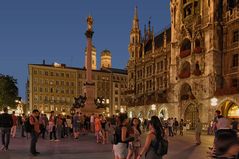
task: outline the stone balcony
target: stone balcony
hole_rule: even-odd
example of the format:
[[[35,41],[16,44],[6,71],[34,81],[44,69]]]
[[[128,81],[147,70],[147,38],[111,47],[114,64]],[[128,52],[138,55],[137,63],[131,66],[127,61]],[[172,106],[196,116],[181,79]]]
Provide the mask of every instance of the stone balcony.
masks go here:
[[[231,10],[226,12],[226,15],[224,19],[224,23],[225,21],[226,23],[234,21],[239,19],[239,7],[235,7],[235,8]]]

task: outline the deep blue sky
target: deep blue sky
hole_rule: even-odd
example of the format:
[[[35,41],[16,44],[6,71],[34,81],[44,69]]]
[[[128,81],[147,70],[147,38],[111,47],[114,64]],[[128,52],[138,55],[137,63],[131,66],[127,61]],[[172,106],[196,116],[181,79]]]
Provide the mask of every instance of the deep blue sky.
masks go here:
[[[84,67],[84,49],[86,45],[86,39],[84,33],[86,30],[86,18],[89,14],[93,16],[94,22],[94,29],[95,33],[93,38],[93,42],[97,50],[97,63],[100,64],[100,52],[105,49],[109,49],[112,53],[112,63],[113,67],[121,68],[125,68],[128,58],[128,53],[129,33],[131,28],[134,11],[134,7],[138,5],[139,19],[142,34],[144,24],[147,24],[150,16],[151,18],[151,23],[154,27],[157,33],[170,24],[169,0],[37,0],[6,0],[0,2],[0,73],[11,75],[18,80],[19,93],[25,100],[25,86],[28,76],[28,69],[27,67],[29,63],[37,64],[41,63],[44,58],[48,64],[52,64],[53,62],[64,63],[69,66]]]

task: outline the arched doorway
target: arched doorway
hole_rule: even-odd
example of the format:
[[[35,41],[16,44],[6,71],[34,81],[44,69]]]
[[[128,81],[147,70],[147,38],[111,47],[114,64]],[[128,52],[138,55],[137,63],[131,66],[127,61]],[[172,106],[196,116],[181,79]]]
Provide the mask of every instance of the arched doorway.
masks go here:
[[[167,120],[168,118],[168,110],[166,108],[162,108],[162,110],[161,108],[158,115],[160,119]]]
[[[198,119],[199,115],[199,111],[196,105],[192,104],[188,105],[185,111],[184,115],[184,119],[188,127],[186,128],[190,129],[194,129],[195,128],[196,120]]]
[[[239,118],[239,105],[238,105],[235,103],[229,100],[227,100],[223,102],[220,106],[221,111],[223,116],[225,116],[229,118]]]

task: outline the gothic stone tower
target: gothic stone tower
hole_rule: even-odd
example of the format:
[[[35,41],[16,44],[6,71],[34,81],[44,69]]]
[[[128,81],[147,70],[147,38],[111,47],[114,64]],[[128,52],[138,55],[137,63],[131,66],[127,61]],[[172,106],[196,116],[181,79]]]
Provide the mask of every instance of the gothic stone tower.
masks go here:
[[[223,36],[221,23],[222,19],[222,0],[211,1],[209,0],[171,0],[170,6],[171,14],[171,56],[170,73],[171,95],[171,101],[179,103],[177,106],[175,114],[178,114],[178,118],[181,118],[191,122],[191,126],[193,127],[197,117],[200,117],[203,122],[207,122],[210,117],[208,112],[210,109],[210,98],[213,97],[216,90],[222,86],[222,36]]]
[[[135,9],[133,22],[130,34],[130,42],[128,48],[128,50],[130,54],[130,58],[128,62],[128,88],[133,91],[135,91],[135,82],[136,76],[135,69],[136,71],[135,65],[136,67],[136,61],[139,57],[140,50],[141,46],[141,35],[140,31],[139,24],[138,14],[137,7]]]

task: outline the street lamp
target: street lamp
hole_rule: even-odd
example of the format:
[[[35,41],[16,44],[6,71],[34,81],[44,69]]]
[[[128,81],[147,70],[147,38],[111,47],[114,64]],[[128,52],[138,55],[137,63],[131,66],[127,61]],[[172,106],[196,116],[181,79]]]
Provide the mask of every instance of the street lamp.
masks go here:
[[[76,112],[74,107],[73,106],[70,110],[70,114],[73,116],[75,113]]]
[[[64,117],[66,114],[65,109],[63,109],[62,114]]]
[[[107,108],[106,107],[109,102],[109,99],[106,99],[106,100],[102,97],[97,97],[94,101],[96,105],[97,109],[103,108]]]
[[[151,105],[151,110],[155,111],[156,109],[156,105],[154,104]]]
[[[210,114],[209,114],[210,116],[209,116],[209,120],[211,120],[211,118],[213,118],[213,110],[214,110],[214,108],[218,105],[218,99],[216,97],[214,97],[210,99],[210,104],[212,106],[212,108],[210,108],[209,110],[212,110],[210,111]],[[211,115],[210,115],[211,114]],[[211,117],[210,117],[211,116]]]
[[[218,105],[218,99],[215,97],[214,97],[210,99],[211,105],[212,106],[214,107]]]
[[[152,103],[151,108],[153,115],[157,114],[155,113],[156,109],[156,105],[154,104],[153,105]]]
[[[122,113],[124,113],[124,108],[122,106],[120,109],[121,114]]]

